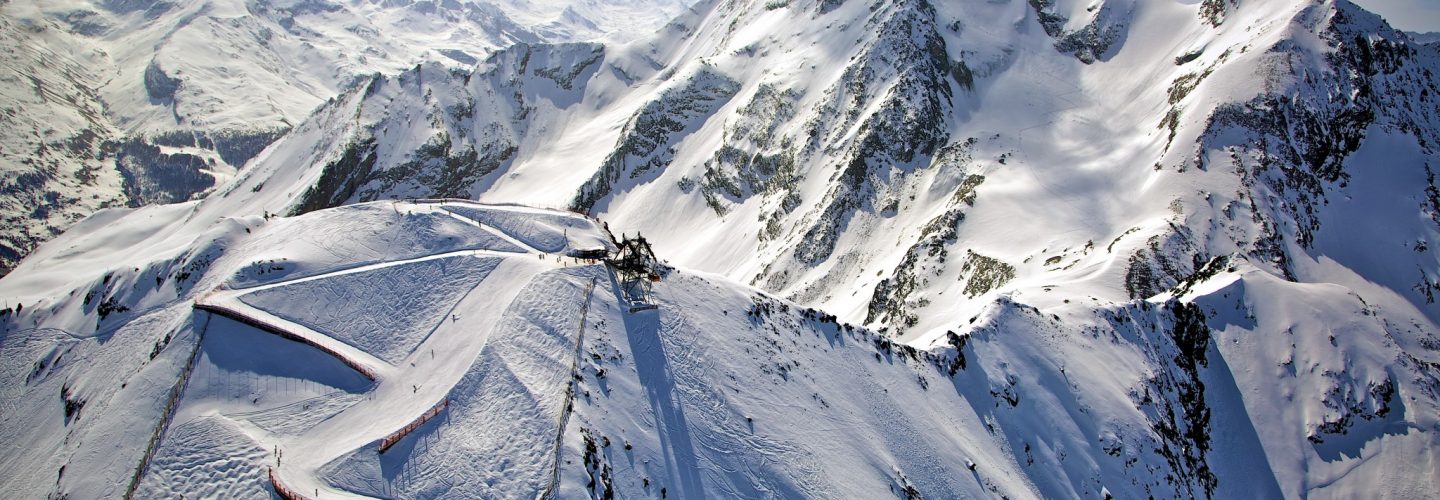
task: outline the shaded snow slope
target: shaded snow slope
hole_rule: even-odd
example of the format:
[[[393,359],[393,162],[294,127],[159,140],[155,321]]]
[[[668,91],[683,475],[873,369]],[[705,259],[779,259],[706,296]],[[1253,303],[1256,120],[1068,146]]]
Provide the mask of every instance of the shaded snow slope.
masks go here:
[[[21,495],[117,496],[131,491],[143,496],[264,496],[269,466],[291,487],[392,495],[397,492],[484,495],[543,487],[552,475],[555,426],[574,354],[572,318],[582,303],[576,296],[603,267],[581,267],[564,253],[609,246],[608,233],[578,215],[515,207],[487,207],[461,203],[378,203],[318,212],[301,217],[210,220],[199,233],[186,225],[194,205],[119,212],[103,228],[67,235],[47,245],[25,264],[44,270],[18,273],[4,279],[5,296],[28,295],[29,308],[5,315],[5,356],[7,423],[4,432],[19,446],[4,458],[7,488]],[[400,443],[375,463],[376,442],[442,401],[449,401],[440,430],[465,429],[453,448],[416,450],[416,438]],[[418,481],[414,472],[470,464],[477,477],[519,460],[532,471],[465,485]],[[94,259],[93,244],[126,253],[126,259]],[[472,459],[482,449],[495,463]],[[545,242],[545,251],[525,245],[525,241]]]
[[[1073,294],[1066,284],[1005,293],[922,349],[714,274],[667,267],[651,293],[656,309],[631,310],[607,266],[564,256],[567,252],[609,246],[603,225],[578,215],[523,207],[432,201],[361,203],[292,217],[220,219],[198,234],[186,225],[197,205],[131,211],[88,233],[70,233],[46,245],[0,285],[6,296],[26,296],[27,308],[5,316],[3,340],[7,439],[18,445],[0,461],[8,490],[21,495],[111,495],[269,497],[273,483],[308,495],[384,497],[586,497],[847,496],[1170,497],[1432,495],[1440,397],[1433,323],[1403,302],[1375,301],[1341,285],[1294,283],[1242,258],[1215,260],[1180,286],[1151,298],[1119,301]]]
[[[689,497],[959,496],[964,497],[1181,497],[1426,496],[1434,485],[1437,378],[1432,361],[1416,360],[1403,345],[1412,334],[1377,321],[1358,297],[1338,287],[1290,284],[1243,264],[1179,301],[1161,299],[1110,305],[1070,304],[1017,295],[994,302],[941,347],[918,351],[876,333],[715,278],[676,271],[655,287],[659,311],[634,314],[599,307],[588,337],[574,419],[567,431],[562,485],[569,496],[657,497],[664,493]]]
[[[1079,2],[908,2],[872,7],[864,2],[704,2],[654,36],[623,45],[522,44],[495,53],[468,72],[427,64],[349,91],[286,135],[211,202],[237,210],[300,213],[324,207],[391,198],[446,196],[590,210],[625,232],[644,232],[673,263],[717,273],[925,345],[1004,293],[1054,285],[1114,302],[1154,296],[1185,279],[1212,258],[1236,254],[1298,281],[1341,285],[1399,297],[1435,321],[1437,211],[1431,174],[1436,136],[1436,47],[1413,42],[1374,16],[1344,2],[1103,2],[1094,10]],[[1356,245],[1353,227],[1374,231],[1361,239],[1384,245]]]
[[[34,446],[5,457],[3,477],[14,491],[95,496],[135,486],[155,494],[252,491],[268,465],[292,489],[373,496],[807,496],[1272,497],[1435,496],[1440,282],[1440,188],[1434,183],[1439,53],[1346,1],[868,2],[702,2],[654,34],[623,45],[522,43],[489,53],[468,70],[431,62],[359,82],[290,130],[206,198],[181,204],[101,211],[37,251],[0,282],[0,297],[26,306],[5,316],[7,397],[28,412],[4,431]],[[673,269],[655,287],[655,311],[623,309],[605,269],[553,256],[609,245],[608,233],[645,235]],[[167,434],[138,482],[114,468],[140,462],[155,428]],[[287,346],[277,358],[243,347],[246,334]],[[310,373],[274,361],[329,358]],[[565,396],[577,345],[582,371],[568,403]],[[385,436],[436,411],[398,442]],[[173,392],[175,420],[157,427]],[[202,478],[186,472],[197,462],[217,472]],[[607,224],[558,210],[590,210]]]

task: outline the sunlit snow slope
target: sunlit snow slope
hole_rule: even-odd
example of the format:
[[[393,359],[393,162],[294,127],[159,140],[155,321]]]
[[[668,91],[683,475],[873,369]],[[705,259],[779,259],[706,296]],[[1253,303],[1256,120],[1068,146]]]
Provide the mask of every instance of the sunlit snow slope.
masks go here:
[[[201,213],[197,203],[99,215],[108,226],[68,234],[46,245],[0,285],[5,295],[25,297],[27,308],[5,316],[3,369],[7,418],[2,437],[13,445],[0,464],[5,489],[21,495],[267,497],[277,488],[307,496],[651,497],[780,496],[1184,496],[1429,495],[1433,484],[1438,381],[1426,353],[1423,317],[1403,319],[1338,286],[1290,283],[1243,262],[1220,262],[1207,279],[1146,300],[1110,304],[1092,297],[1002,296],[933,347],[921,349],[715,275],[669,268],[650,296],[657,309],[632,310],[606,266],[564,255],[611,246],[609,233],[580,215],[519,207],[436,201],[362,203],[293,217],[220,219],[200,234],[184,225]]]
[[[0,488],[29,495],[268,495],[274,483],[308,496],[821,497],[1435,497],[1440,479],[1440,257],[1440,188],[1433,173],[1440,136],[1440,46],[1418,43],[1347,1],[716,1],[702,2],[654,34],[625,44],[519,43],[494,51],[467,70],[435,62],[362,80],[289,130],[209,196],[184,204],[101,211],[37,251],[0,282],[0,297],[25,306],[4,316],[4,404],[18,406],[2,437],[23,444],[0,458]],[[607,269],[555,256],[608,244],[605,225],[559,208],[594,214],[618,235],[643,232],[668,265],[647,312],[622,305]],[[404,200],[451,196],[543,208]],[[386,439],[420,419],[412,434]]]
[[[624,45],[520,44],[495,53],[469,73],[426,64],[393,78],[377,78],[335,100],[275,143],[221,196],[250,212],[301,213],[318,208],[397,197],[451,196],[590,211],[626,232],[643,231],[675,263],[722,274],[860,323],[926,342],[973,316],[1001,294],[1061,285],[1069,296],[1089,295],[1116,302],[1152,296],[1174,286],[1215,258],[1237,255],[1292,281],[1331,283],[1390,297],[1400,307],[1439,321],[1440,262],[1430,248],[1440,233],[1433,160],[1440,137],[1436,46],[1419,44],[1349,2],[1104,2],[1089,10],[1079,2],[914,2],[871,4],[864,2],[704,2],[650,38]]]
[[[685,7],[674,1],[591,0],[580,2],[531,1],[229,0],[182,1],[160,0],[19,0],[0,4],[0,38],[7,49],[0,62],[0,170],[0,274],[9,271],[30,249],[100,208],[182,202],[225,183],[257,153],[333,97],[377,74],[396,74],[426,60],[452,68],[470,68],[494,50],[518,43],[601,41],[619,42],[650,33]]]
[[[200,238],[159,225],[161,209],[143,209],[104,230],[58,239],[55,245],[127,245],[115,237],[145,231],[150,238],[128,241],[134,257],[123,264],[88,261],[67,250],[31,260],[49,272],[8,277],[6,291],[51,292],[96,278],[93,287],[25,310],[5,326],[7,404],[26,404],[7,414],[6,436],[26,451],[5,457],[5,489],[24,495],[117,496],[128,492],[144,497],[267,496],[269,467],[289,487],[406,496],[444,492],[480,497],[541,488],[552,478],[556,430],[575,353],[582,298],[593,281],[609,279],[602,266],[584,265],[565,255],[578,249],[606,249],[610,239],[595,223],[576,215],[521,208],[438,203],[383,203],[348,207],[291,219],[228,219]],[[442,418],[379,456],[376,442],[441,403]],[[26,276],[46,276],[58,281],[14,279]]]

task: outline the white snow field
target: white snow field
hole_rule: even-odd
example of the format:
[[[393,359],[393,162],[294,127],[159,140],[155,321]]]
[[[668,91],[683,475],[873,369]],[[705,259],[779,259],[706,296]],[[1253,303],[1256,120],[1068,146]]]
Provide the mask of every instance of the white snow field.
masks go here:
[[[1434,172],[1440,136],[1440,45],[1418,43],[1345,0],[728,1],[709,0],[628,45],[515,43],[465,69],[434,62],[363,80],[310,114],[201,200],[139,208],[101,210],[36,250],[0,281],[0,407],[0,491],[23,498],[272,496],[280,489],[303,497],[886,498],[1440,498],[1440,188]],[[570,257],[642,231],[665,262],[648,311],[629,307],[606,266]]]
[[[423,62],[461,70],[469,69],[495,51],[518,43],[621,42],[648,35],[687,7],[683,2],[667,0],[512,0],[482,1],[304,0],[17,0],[0,3],[0,41],[7,50],[0,57],[0,112],[8,126],[0,129],[0,221],[0,275],[37,245],[101,208],[182,202],[222,186],[268,144],[305,119],[319,106],[378,75],[400,73]]]
[[[1105,304],[1088,297],[1062,301],[1042,289],[1005,295],[924,350],[715,275],[669,268],[651,294],[657,309],[632,312],[607,266],[564,255],[611,241],[598,223],[579,215],[523,207],[437,201],[365,203],[289,217],[225,219],[189,244],[157,253],[157,242],[182,239],[185,210],[141,209],[92,232],[70,233],[47,245],[0,289],[31,304],[6,319],[3,357],[8,451],[0,465],[3,487],[21,497],[56,495],[161,497],[271,497],[276,486],[307,497],[435,498],[600,497],[941,497],[1428,496],[1436,478],[1437,378],[1406,344],[1423,316],[1395,325],[1374,315],[1376,308],[1340,286],[1286,282],[1243,262],[1220,264],[1213,277],[1147,300]],[[130,249],[97,260],[78,250],[100,241]],[[380,452],[381,442],[437,407],[439,412]]]
[[[402,496],[452,494],[487,496],[543,487],[553,475],[555,427],[573,359],[581,290],[604,269],[562,256],[571,249],[604,247],[609,237],[584,217],[513,207],[475,207],[445,203],[376,203],[320,212],[292,219],[222,220],[219,232],[156,255],[158,241],[184,239],[140,211],[119,224],[56,241],[71,248],[95,241],[130,246],[128,262],[71,260],[74,251],[63,251],[35,265],[54,265],[31,282],[6,281],[6,291],[38,293],[104,273],[84,300],[68,294],[53,305],[35,304],[22,316],[45,326],[32,329],[6,323],[6,404],[53,402],[55,393],[82,406],[51,422],[64,405],[7,410],[37,421],[6,420],[28,426],[4,428],[20,450],[50,450],[43,455],[7,454],[3,476],[9,491],[44,497],[52,486],[75,497],[124,495],[157,424],[162,436],[134,494],[141,496],[267,496],[268,465],[293,488]],[[378,457],[375,442],[446,399],[450,402],[441,417]],[[506,228],[485,225],[458,213],[514,222]],[[167,421],[161,418],[172,385],[178,399]],[[125,241],[114,237],[147,225],[146,237]],[[474,483],[454,484],[455,467],[463,466]],[[511,242],[544,241],[551,254]],[[38,474],[59,476],[59,483],[34,482]],[[94,431],[107,439],[86,439]]]
[[[1067,296],[1123,302],[1172,287],[1212,258],[1238,254],[1301,282],[1327,282],[1389,296],[1439,322],[1440,261],[1428,248],[1440,235],[1430,171],[1440,137],[1436,47],[1418,44],[1349,2],[1110,1],[1098,9],[1081,1],[905,2],[876,9],[864,1],[746,2],[701,2],[657,34],[626,44],[519,44],[495,52],[467,71],[429,63],[349,89],[289,131],[207,201],[227,207],[217,214],[300,213],[330,206],[397,198],[454,196],[490,202],[584,209],[609,222],[617,234],[643,232],[673,264],[719,274],[925,346],[1009,292],[1064,285]],[[1056,48],[1092,27],[1103,32],[1082,57]]]

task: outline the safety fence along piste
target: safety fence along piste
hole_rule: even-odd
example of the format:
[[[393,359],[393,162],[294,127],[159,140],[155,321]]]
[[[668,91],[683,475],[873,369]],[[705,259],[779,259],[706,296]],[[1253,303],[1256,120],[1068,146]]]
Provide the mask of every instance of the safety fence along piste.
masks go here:
[[[286,500],[307,500],[309,498],[282,483],[278,478],[273,467],[268,469],[268,477],[277,495]]]
[[[415,430],[428,421],[441,413],[444,409],[448,407],[449,400],[447,398],[438,403],[433,407],[407,425],[381,439],[378,449],[378,453],[383,453],[396,444],[407,435]]]
[[[377,379],[375,372],[368,367],[346,356],[335,349],[302,335],[293,332],[283,327],[249,315],[242,311],[222,303],[212,302],[203,298],[195,302],[194,308],[210,312],[245,324],[275,335],[316,348],[340,361],[372,381]]]

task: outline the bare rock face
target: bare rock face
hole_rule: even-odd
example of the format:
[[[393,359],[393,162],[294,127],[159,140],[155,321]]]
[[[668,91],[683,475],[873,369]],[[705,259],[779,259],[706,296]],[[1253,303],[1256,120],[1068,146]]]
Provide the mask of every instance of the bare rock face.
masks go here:
[[[288,491],[394,497],[947,497],[1182,497],[1433,496],[1440,403],[1440,197],[1435,150],[1440,141],[1440,49],[1347,2],[963,1],[756,0],[699,2],[623,43],[553,43],[616,23],[588,3],[332,2],[247,2],[249,16],[225,16],[227,4],[121,2],[45,15],[50,24],[3,18],[10,39],[121,36],[150,21],[202,27],[218,48],[257,57],[254,87],[216,95],[225,79],[204,56],[70,49],[75,58],[47,66],[39,43],[9,54],[5,139],[0,258],[19,265],[0,281],[0,369],[1,439],[16,444],[0,462],[0,489],[21,496],[246,496]],[[648,242],[643,270],[603,260],[621,240]],[[423,47],[392,27],[425,27]],[[324,61],[326,76],[289,61]],[[636,3],[604,4],[639,17]],[[122,66],[114,80],[93,67]]]

